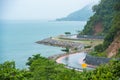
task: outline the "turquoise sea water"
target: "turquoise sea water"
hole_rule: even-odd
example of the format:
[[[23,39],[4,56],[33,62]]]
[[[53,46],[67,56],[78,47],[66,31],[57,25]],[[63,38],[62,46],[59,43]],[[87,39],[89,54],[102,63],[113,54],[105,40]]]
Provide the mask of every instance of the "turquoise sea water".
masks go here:
[[[32,56],[33,54],[37,54],[41,53],[41,55],[45,57],[52,56],[52,55],[62,53],[61,50],[61,48],[57,47],[48,46],[37,44],[35,42],[42,39],[49,37],[56,36],[62,34],[63,34],[68,31],[74,34],[75,34],[77,30],[82,30],[86,22],[73,21],[59,22],[50,22],[46,21],[40,22],[29,22],[31,21],[25,22],[18,22],[13,21],[9,22],[2,22],[0,26],[0,63],[3,63],[5,61],[15,61],[17,66],[17,68],[25,68],[25,64],[27,61],[28,57]]]

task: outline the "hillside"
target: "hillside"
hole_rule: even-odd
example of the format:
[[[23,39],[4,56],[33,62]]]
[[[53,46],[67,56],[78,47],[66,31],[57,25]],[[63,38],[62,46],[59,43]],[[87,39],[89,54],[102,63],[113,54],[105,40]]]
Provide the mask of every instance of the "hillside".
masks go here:
[[[97,35],[106,35],[104,34],[108,33],[109,30],[112,24],[113,15],[115,11],[114,12],[113,5],[115,2],[114,0],[101,0],[99,4],[94,6],[93,7],[93,11],[95,14],[94,15],[90,17],[90,19],[85,26],[84,31],[83,29],[82,33],[79,34],[82,34]],[[97,31],[96,29],[97,27]]]
[[[120,0],[113,0],[115,1],[111,0],[113,7],[112,6],[113,11],[112,14],[113,18],[110,20],[111,22],[112,23],[108,23],[109,20],[105,22],[108,22],[105,24],[110,24],[110,26],[104,26],[103,24],[102,28],[103,26],[103,31],[100,33],[105,33],[104,36],[105,34],[105,38],[103,44],[99,45],[95,47],[95,52],[96,50],[98,54],[99,52],[99,54],[103,52],[107,53],[107,57],[117,57],[115,56],[119,57],[120,57],[120,56],[117,55],[120,55]],[[106,29],[107,33],[106,34],[104,29],[106,28],[109,27],[109,29]],[[101,2],[104,2],[108,0],[106,0],[101,0]],[[107,4],[105,3],[100,3],[99,5],[103,4]],[[100,23],[105,23],[103,21]],[[111,6],[106,7],[108,8]],[[109,18],[111,17],[109,16],[108,16]],[[108,10],[110,9],[105,9]],[[84,28],[84,30],[83,33],[85,30]],[[100,11],[102,11],[101,9]],[[105,19],[107,19],[106,17]],[[90,29],[89,27],[88,29]]]
[[[111,44],[107,49],[108,50],[106,50],[108,54],[107,55],[109,58],[113,56],[114,56],[118,55],[116,54],[119,53],[120,45],[120,32],[118,32],[115,38]]]
[[[90,5],[88,5],[79,10],[72,13],[67,16],[62,18],[56,19],[58,21],[87,21],[90,17],[91,16],[93,15],[92,6]]]
[[[120,1],[118,1],[116,6],[115,7],[116,12],[114,17],[112,26],[109,33],[107,35],[104,42],[104,46],[109,48],[107,48],[108,57],[110,57],[115,56],[120,57],[119,54],[120,56]]]

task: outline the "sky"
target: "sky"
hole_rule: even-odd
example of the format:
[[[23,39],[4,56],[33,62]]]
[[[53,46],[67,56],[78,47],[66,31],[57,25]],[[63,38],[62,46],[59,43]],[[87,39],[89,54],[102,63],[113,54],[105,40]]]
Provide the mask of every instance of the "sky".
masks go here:
[[[57,18],[60,18],[66,16],[72,12],[73,12],[80,9],[86,5],[90,4],[92,4],[90,3],[95,4],[99,2],[99,0],[0,0],[0,20],[53,20]]]

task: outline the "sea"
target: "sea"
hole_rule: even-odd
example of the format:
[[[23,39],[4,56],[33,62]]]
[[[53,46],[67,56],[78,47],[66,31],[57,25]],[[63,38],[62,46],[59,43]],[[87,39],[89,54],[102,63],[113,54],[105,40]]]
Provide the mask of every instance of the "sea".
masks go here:
[[[57,35],[62,35],[66,32],[71,32],[73,34],[77,34],[77,32],[82,30],[83,29],[85,24],[86,24],[86,21],[3,21],[1,22],[0,23],[0,63],[2,63],[6,61],[15,61],[16,65],[16,67],[22,69],[27,67],[26,65],[27,59],[33,55],[37,54],[41,54],[41,56],[46,57],[48,57],[57,54],[64,53],[60,50],[63,49],[59,47],[55,47],[44,45],[38,44],[34,42],[41,40],[45,38],[59,36]]]

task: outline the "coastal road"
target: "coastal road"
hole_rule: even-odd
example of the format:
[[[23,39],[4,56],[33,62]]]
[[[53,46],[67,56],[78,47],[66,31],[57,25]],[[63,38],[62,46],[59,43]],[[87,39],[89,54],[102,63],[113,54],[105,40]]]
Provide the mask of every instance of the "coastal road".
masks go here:
[[[82,62],[83,63],[85,62],[83,61],[86,55],[86,53],[82,52],[78,53],[72,54],[65,56],[61,57],[56,60],[57,63],[61,63],[66,65],[70,68],[73,68],[82,70],[83,68],[81,66]],[[86,69],[88,70],[93,69],[88,67]]]

